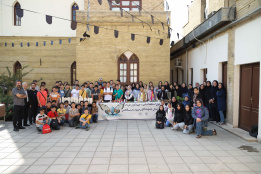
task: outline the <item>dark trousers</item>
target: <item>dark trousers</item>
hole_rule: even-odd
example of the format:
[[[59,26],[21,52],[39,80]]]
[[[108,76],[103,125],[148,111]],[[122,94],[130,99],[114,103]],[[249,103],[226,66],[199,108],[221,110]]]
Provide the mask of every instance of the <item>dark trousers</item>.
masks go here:
[[[37,105],[33,106],[33,104],[30,109],[29,107],[29,120],[30,124],[33,122],[35,122],[36,117],[38,113],[38,106]]]
[[[104,100],[104,102],[110,102],[112,100]]]
[[[22,125],[22,120],[24,112],[24,106],[14,105],[14,109],[13,120],[13,124],[14,128],[15,128]]]
[[[79,116],[76,116],[74,117],[70,120],[68,120],[70,128],[71,127],[73,127],[79,124]]]
[[[25,102],[24,109],[23,121],[23,125],[28,125],[27,124],[28,116],[29,106],[29,102]],[[22,125],[18,125],[21,126],[22,126]]]
[[[211,103],[210,105],[209,103],[209,111],[210,117],[213,121],[220,122],[220,118],[219,114],[217,110],[217,107],[215,103]]]
[[[156,121],[156,128],[161,129],[165,128],[164,127],[164,122],[161,122],[161,124],[158,124]]]

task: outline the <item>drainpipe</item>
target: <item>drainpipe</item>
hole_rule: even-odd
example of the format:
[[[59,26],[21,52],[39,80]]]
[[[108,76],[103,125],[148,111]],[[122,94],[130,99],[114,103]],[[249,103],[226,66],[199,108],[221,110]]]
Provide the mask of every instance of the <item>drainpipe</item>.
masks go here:
[[[186,74],[186,79],[187,83],[186,83],[188,86],[188,52],[186,48],[186,66],[185,70]]]

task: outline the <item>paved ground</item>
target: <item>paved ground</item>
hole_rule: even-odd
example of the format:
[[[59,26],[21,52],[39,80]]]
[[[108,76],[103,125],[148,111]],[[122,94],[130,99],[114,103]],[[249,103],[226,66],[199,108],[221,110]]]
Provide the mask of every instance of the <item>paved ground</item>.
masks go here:
[[[218,136],[204,137],[200,139],[195,139],[196,134],[185,135],[180,131],[174,131],[167,128],[163,130],[158,130],[154,128],[154,121],[124,121],[104,121],[97,124],[92,124],[90,131],[76,129],[65,127],[58,131],[43,135],[37,133],[34,126],[25,130],[17,132],[12,132],[12,125],[9,121],[4,127],[0,128],[0,173],[100,173],[119,173],[123,174],[128,173],[190,173],[245,173],[249,174],[254,173],[261,173],[261,152],[249,152],[237,148],[243,145],[249,145],[261,151],[261,144],[254,142],[248,142],[229,133],[217,127]],[[210,125],[209,129],[214,127],[214,125]]]

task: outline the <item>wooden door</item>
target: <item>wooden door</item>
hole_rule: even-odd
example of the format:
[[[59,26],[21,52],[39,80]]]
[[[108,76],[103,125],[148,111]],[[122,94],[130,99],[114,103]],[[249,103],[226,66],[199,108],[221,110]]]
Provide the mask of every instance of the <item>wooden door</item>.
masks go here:
[[[225,63],[222,63],[222,82],[225,88],[227,88],[227,62],[223,62]]]
[[[259,102],[259,84],[260,76],[259,78],[260,65],[258,64],[251,64],[249,65],[245,65],[241,66],[241,74],[240,79],[241,77],[240,84],[240,110],[239,123],[239,127],[245,130],[250,131],[251,127],[254,125],[258,125]]]

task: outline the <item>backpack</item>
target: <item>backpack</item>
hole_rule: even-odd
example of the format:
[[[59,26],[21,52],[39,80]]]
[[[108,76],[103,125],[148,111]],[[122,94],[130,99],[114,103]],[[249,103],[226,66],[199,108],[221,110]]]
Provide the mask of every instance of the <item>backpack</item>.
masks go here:
[[[258,134],[258,126],[254,125],[253,127],[252,125],[250,132],[249,131],[250,136],[257,138]]]
[[[57,118],[56,119],[52,119],[50,123],[50,127],[52,127],[54,129],[58,130],[59,128],[59,124]]]
[[[42,134],[44,134],[52,132],[49,125],[48,124],[44,124],[46,125],[43,125],[42,130]]]

